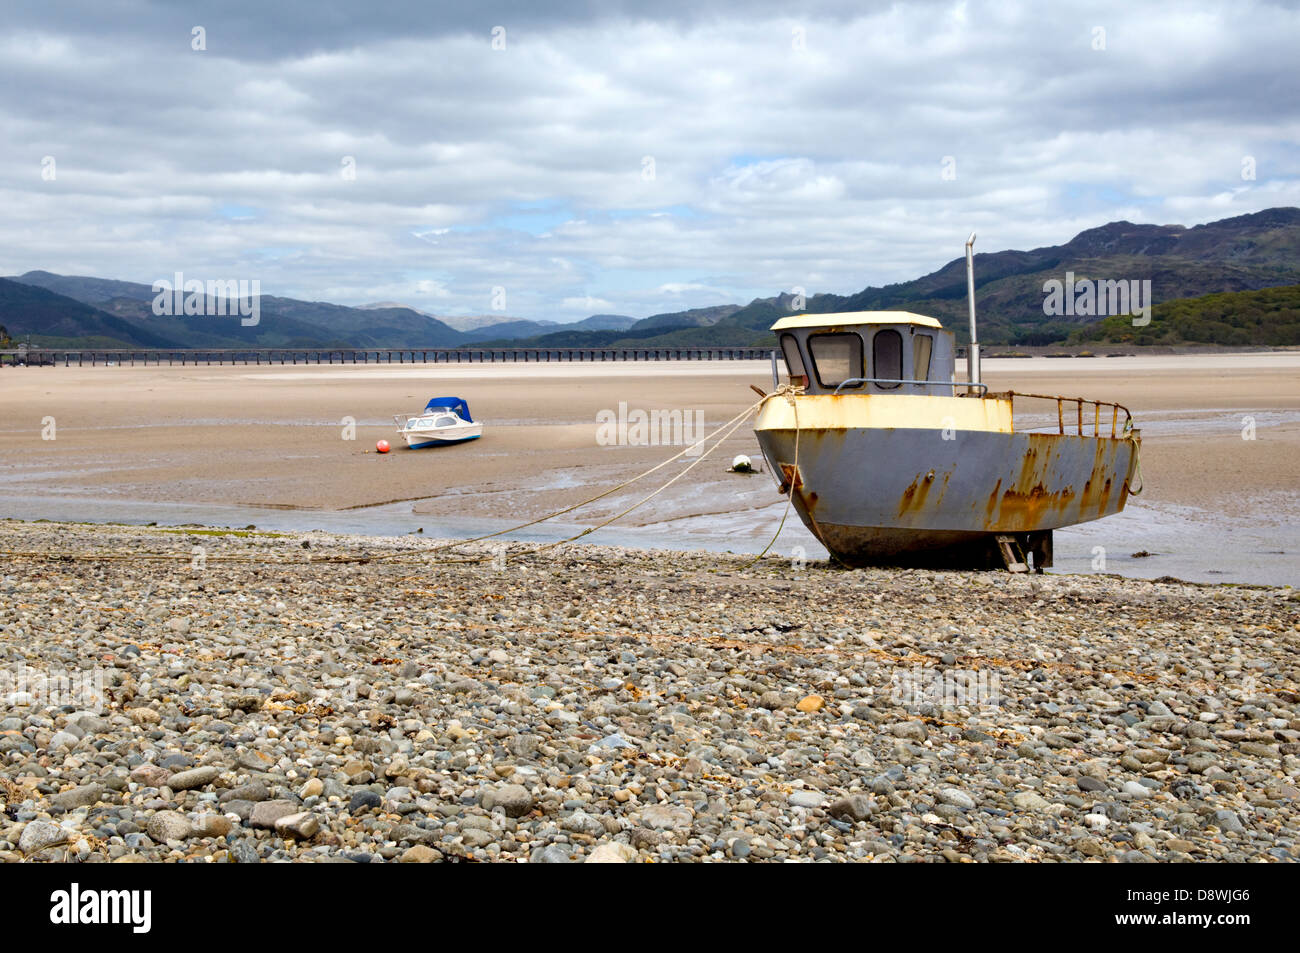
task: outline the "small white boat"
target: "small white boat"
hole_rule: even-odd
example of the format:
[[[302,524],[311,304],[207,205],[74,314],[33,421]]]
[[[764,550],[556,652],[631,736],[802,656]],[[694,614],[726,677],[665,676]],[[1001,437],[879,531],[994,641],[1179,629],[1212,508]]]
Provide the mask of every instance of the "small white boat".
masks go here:
[[[455,397],[432,398],[418,415],[394,415],[398,430],[411,450],[435,445],[456,443],[479,438],[482,433],[482,425],[472,420],[467,403],[462,399]]]

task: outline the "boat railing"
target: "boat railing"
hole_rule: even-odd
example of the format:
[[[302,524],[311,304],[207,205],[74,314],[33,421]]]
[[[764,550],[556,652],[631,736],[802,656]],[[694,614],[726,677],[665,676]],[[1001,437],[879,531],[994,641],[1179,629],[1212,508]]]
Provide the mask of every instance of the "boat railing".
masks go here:
[[[1012,401],[1012,411],[1014,416],[1016,402],[1022,400],[1039,400],[1055,403],[1058,434],[1072,433],[1081,436],[1089,436],[1087,424],[1091,423],[1091,436],[1101,437],[1108,423],[1111,438],[1125,436],[1132,428],[1131,412],[1123,405],[1113,402],[1052,395],[1029,394],[1009,391],[989,396],[1006,399]]]
[[[846,387],[856,387],[864,384],[871,383],[893,387],[901,385],[909,385],[940,388],[951,388],[962,387],[966,388],[968,394],[972,389],[982,396],[987,392],[987,385],[980,383],[973,383],[954,381],[936,381],[904,379],[851,378],[843,381],[836,387],[834,394],[838,395]]]

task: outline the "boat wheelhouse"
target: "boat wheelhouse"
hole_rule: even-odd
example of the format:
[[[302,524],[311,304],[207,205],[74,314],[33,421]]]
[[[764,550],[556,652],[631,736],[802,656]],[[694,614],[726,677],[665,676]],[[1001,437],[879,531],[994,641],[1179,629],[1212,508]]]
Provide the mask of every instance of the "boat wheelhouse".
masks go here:
[[[943,329],[936,319],[903,311],[880,311],[789,316],[773,324],[792,382],[810,394],[831,393],[939,394],[952,391],[955,350],[953,335]]]

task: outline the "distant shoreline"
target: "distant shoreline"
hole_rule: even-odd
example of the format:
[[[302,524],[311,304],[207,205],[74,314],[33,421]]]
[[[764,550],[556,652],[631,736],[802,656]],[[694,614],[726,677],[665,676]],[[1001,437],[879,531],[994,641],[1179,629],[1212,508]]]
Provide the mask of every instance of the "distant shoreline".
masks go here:
[[[668,347],[566,348],[508,347],[408,348],[251,348],[242,350],[205,348],[115,348],[31,345],[0,349],[0,368],[19,366],[85,367],[146,366],[290,366],[345,365],[352,366],[423,365],[641,363],[768,361],[777,348],[773,345],[717,345]],[[1300,346],[1214,345],[1112,345],[1096,343],[1089,345],[981,345],[984,360],[1020,360],[1034,358],[1104,358],[1238,354],[1300,354]],[[966,347],[957,346],[959,361],[966,357]]]

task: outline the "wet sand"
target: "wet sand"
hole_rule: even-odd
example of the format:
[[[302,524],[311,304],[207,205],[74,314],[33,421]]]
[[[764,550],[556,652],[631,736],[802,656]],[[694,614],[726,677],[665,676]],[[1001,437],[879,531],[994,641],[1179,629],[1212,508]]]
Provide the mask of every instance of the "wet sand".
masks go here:
[[[677,451],[660,446],[603,446],[598,442],[597,413],[628,409],[702,411],[709,431],[757,400],[748,385],[771,388],[770,366],[760,362],[685,362],[656,364],[412,366],[8,368],[0,372],[0,517],[270,525],[266,514],[283,513],[289,528],[325,527],[388,534],[438,528],[470,535],[550,512],[608,489]],[[984,375],[991,388],[1116,400],[1129,406],[1143,432],[1145,492],[1126,516],[1079,529],[1076,546],[1108,545],[1118,560],[1141,548],[1143,529],[1178,521],[1181,530],[1153,536],[1249,576],[1252,551],[1271,566],[1258,581],[1283,581],[1296,570],[1294,517],[1300,510],[1300,352],[1118,358],[987,360]],[[626,519],[626,530],[603,530],[596,541],[754,551],[768,541],[782,505],[767,474],[745,477],[724,472],[734,454],[761,457],[747,425],[678,484]],[[430,395],[463,396],[485,428],[484,439],[459,446],[412,452],[402,448],[390,416],[419,409]],[[660,483],[657,476],[567,517],[566,527],[538,527],[533,538],[554,538],[560,528],[583,527],[621,510]],[[1243,553],[1219,553],[1227,527],[1256,531]],[[793,517],[781,546],[806,545],[813,557],[821,550]],[[1133,574],[1162,574],[1158,560],[1132,566]],[[372,450],[381,437],[399,448],[383,457]],[[55,440],[42,439],[43,419],[54,417]],[[346,418],[355,419],[355,440],[344,440]]]

